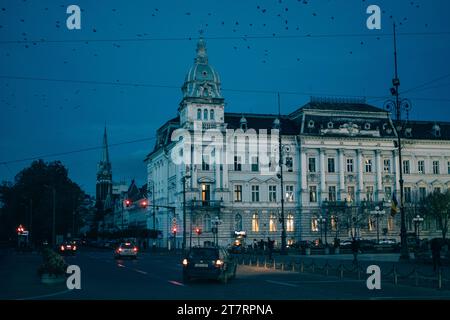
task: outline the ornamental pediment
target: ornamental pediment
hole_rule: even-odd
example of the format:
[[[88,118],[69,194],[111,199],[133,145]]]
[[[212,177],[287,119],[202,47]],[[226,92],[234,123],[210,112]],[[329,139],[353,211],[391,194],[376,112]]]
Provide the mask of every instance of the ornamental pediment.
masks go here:
[[[380,137],[380,133],[379,130],[372,130],[369,124],[366,124],[363,129],[355,123],[351,122],[347,122],[339,126],[339,128],[331,128],[331,124],[327,129],[321,129],[320,132],[323,135],[331,134],[332,135],[354,136],[363,136]]]

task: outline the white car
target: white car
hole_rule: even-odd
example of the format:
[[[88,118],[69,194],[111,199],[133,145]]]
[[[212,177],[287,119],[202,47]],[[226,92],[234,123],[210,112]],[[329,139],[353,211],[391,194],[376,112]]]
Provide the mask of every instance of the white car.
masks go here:
[[[128,242],[126,243],[121,243],[115,250],[114,256],[116,259],[121,258],[127,257],[131,258],[136,259],[138,254],[138,248],[132,244]]]

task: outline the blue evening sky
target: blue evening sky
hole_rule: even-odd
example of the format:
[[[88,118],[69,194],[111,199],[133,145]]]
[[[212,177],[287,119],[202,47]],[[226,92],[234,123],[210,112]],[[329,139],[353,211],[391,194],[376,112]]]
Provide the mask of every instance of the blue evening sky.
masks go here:
[[[176,116],[183,80],[194,59],[196,43],[200,29],[204,30],[210,62],[220,74],[227,112],[277,113],[276,96],[272,93],[234,92],[227,89],[297,92],[301,94],[282,94],[282,113],[290,113],[308,101],[310,95],[367,96],[368,102],[380,107],[389,93],[393,71],[392,21],[398,22],[399,71],[402,91],[427,84],[404,94],[414,103],[411,118],[444,121],[450,121],[450,68],[448,60],[450,53],[450,0],[372,0],[256,0],[206,0],[165,1],[74,0],[70,2],[50,0],[0,0],[0,162],[100,146],[105,122],[111,144],[153,137],[157,128],[170,118]],[[146,172],[143,159],[153,147],[153,141],[145,141],[110,148],[114,181],[135,179],[140,183],[146,183]],[[45,158],[49,160],[60,159],[69,169],[69,175],[89,193],[94,194],[96,168],[101,152],[95,150]],[[366,9],[372,3],[382,8],[382,29],[371,31],[366,28]],[[66,25],[66,9],[71,3],[82,7],[81,30],[67,30]],[[12,180],[15,174],[31,162],[25,161],[0,165],[0,180]],[[128,86],[124,83],[168,86],[168,88]],[[74,80],[52,83],[43,79]],[[142,40],[156,37],[163,40]],[[269,37],[251,38],[256,35]],[[306,37],[282,37],[310,35]]]

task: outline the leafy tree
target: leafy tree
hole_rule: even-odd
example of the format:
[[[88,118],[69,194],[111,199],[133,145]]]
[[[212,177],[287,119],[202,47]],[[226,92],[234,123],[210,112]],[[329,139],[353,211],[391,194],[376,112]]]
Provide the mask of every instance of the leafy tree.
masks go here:
[[[68,171],[60,161],[48,162],[37,160],[16,175],[14,183],[3,183],[0,187],[0,199],[3,204],[0,217],[0,237],[5,239],[13,239],[15,235],[15,229],[20,224],[24,225],[26,229],[31,229],[31,237],[34,242],[46,240],[50,241],[52,236],[53,206],[53,188],[55,192],[55,224],[56,234],[63,234],[72,233],[74,226],[81,227],[83,220],[81,216],[86,196],[79,186],[68,177]]]
[[[425,207],[427,211],[427,215],[434,218],[437,222],[441,228],[442,236],[443,241],[446,239],[446,235],[448,231],[448,226],[450,215],[450,191],[448,190],[444,193],[437,191],[431,193],[425,198],[424,203]]]

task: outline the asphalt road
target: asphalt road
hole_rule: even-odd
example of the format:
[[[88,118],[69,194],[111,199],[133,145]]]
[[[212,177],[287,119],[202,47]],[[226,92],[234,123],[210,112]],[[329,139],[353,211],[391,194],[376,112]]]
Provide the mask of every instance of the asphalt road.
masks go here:
[[[231,300],[248,299],[252,300],[269,299],[280,299],[284,300],[303,299],[450,299],[450,291],[414,287],[410,286],[395,286],[383,282],[381,290],[374,291],[367,289],[366,280],[339,279],[335,277],[292,272],[277,271],[260,268],[245,266],[238,266],[237,278],[226,284],[213,281],[196,281],[185,284],[182,280],[180,257],[176,256],[147,253],[142,253],[137,260],[114,260],[111,251],[87,249],[83,249],[75,257],[66,257],[67,263],[78,265],[81,270],[81,290],[69,290],[62,285],[46,288],[45,294],[36,294],[28,290],[13,290],[14,283],[9,283],[4,289],[18,292],[13,295],[6,295],[6,299],[153,299],[169,299],[184,300],[207,299],[227,299]],[[20,285],[25,289],[29,280],[23,280]]]

